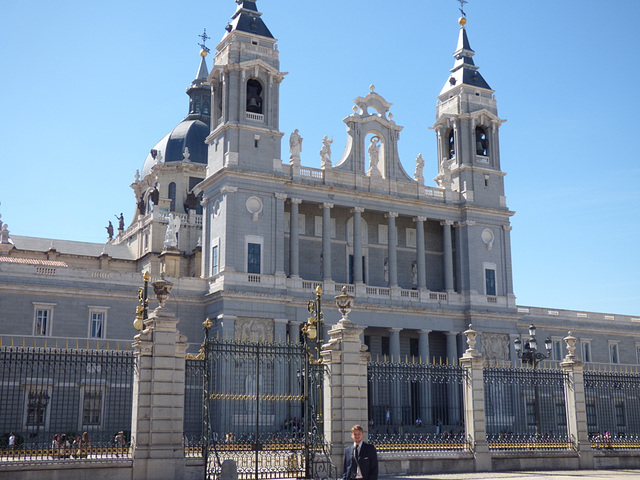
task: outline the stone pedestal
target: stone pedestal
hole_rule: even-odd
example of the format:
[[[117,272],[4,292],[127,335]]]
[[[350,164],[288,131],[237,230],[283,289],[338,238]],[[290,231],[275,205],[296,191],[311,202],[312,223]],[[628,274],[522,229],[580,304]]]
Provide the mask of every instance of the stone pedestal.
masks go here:
[[[177,329],[178,319],[165,306],[160,306],[150,314],[143,331],[135,337],[133,346],[136,354],[136,364],[133,391],[132,437],[133,470],[132,479],[174,480],[185,476],[185,463],[183,439],[186,337],[180,334]]]
[[[181,254],[179,250],[175,247],[165,247],[161,254],[159,256],[161,264],[161,273],[168,276],[177,277],[181,276],[180,272],[181,268]]]
[[[477,334],[470,325],[468,330],[464,332],[469,347],[460,359],[460,365],[466,370],[467,376],[464,388],[465,433],[474,450],[475,466],[475,471],[492,471],[492,463],[486,435],[485,400],[483,370],[485,363],[479,352],[475,348]]]
[[[575,338],[570,335],[564,339],[573,340],[573,345],[569,346],[568,342],[569,353],[560,364],[562,370],[568,374],[565,385],[565,401],[567,413],[567,419],[568,433],[574,439],[578,453],[580,469],[591,469],[595,468],[594,461],[594,454],[590,444],[588,433],[585,395],[584,384],[584,363],[579,360],[574,354],[575,346]]]
[[[324,362],[328,366],[330,388],[324,388],[324,403],[325,435],[331,447],[331,459],[341,472],[344,453],[347,444],[352,442],[349,437],[352,425],[359,424],[368,433],[367,363],[370,355],[365,350],[360,338],[364,329],[348,320],[343,318],[329,330],[330,341],[323,346],[321,355]]]

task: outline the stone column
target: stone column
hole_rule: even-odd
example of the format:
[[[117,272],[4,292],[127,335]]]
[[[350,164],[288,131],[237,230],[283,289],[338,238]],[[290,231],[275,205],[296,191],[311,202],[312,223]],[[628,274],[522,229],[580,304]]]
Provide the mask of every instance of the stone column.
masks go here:
[[[353,208],[353,247],[354,269],[354,284],[360,283],[364,282],[362,263],[362,225],[361,215],[365,208],[358,207]]]
[[[449,409],[451,413],[449,417],[449,425],[457,425],[460,420],[459,414],[460,408],[460,403],[458,386],[454,383],[449,383],[447,387],[449,400],[448,401]],[[448,332],[444,332],[446,337],[447,359],[449,365],[456,365],[458,358],[458,353],[457,332],[450,331]]]
[[[568,354],[560,364],[563,371],[567,373],[567,377],[565,383],[565,399],[567,414],[567,426],[569,435],[574,438],[578,454],[580,469],[591,469],[595,468],[593,451],[591,447],[588,434],[585,391],[584,386],[584,363],[575,355],[576,343],[577,340],[570,331],[568,336],[564,338],[567,345]]]
[[[460,359],[460,364],[466,371],[467,376],[464,386],[464,394],[465,434],[474,449],[475,471],[492,471],[492,464],[486,437],[486,426],[483,369],[485,365],[484,360],[475,348],[477,334],[470,325],[468,330],[464,332],[469,347]]]
[[[388,261],[389,283],[389,287],[397,287],[398,283],[397,278],[397,241],[396,220],[398,213],[394,212],[390,212],[386,214],[388,221]]]
[[[287,195],[283,193],[275,193],[276,203],[276,214],[275,237],[274,247],[275,249],[275,274],[284,277],[284,232],[285,228],[284,205]]]
[[[426,382],[419,382],[419,389],[421,401],[420,416],[424,423],[430,423],[433,415],[432,408],[430,390],[430,385]],[[430,330],[419,330],[419,349],[420,363],[429,363],[430,359],[429,336]]]
[[[400,335],[401,328],[389,328],[389,342],[390,362],[400,362]]]
[[[425,249],[424,226],[424,222],[428,219],[423,216],[415,217],[416,227],[416,241],[417,283],[418,290],[426,290],[426,272]]]
[[[345,448],[351,441],[349,437],[351,427],[359,423],[368,434],[368,396],[367,365],[369,356],[359,338],[364,328],[354,324],[346,318],[342,319],[328,331],[330,338],[327,344],[323,345],[322,354],[323,361],[327,366],[331,388],[324,387],[324,411],[326,439],[330,446],[330,454],[333,462],[338,468],[339,475],[341,475]]]
[[[454,293],[453,259],[452,246],[452,240],[451,229],[454,222],[447,220],[440,223],[443,227],[444,258],[445,280],[445,291],[449,293]]]
[[[332,281],[331,262],[331,218],[330,211],[334,204],[324,202],[322,208],[323,208],[322,232],[322,250],[323,260],[322,264],[323,270],[323,281]]]
[[[164,305],[172,285],[168,282],[160,281],[153,284],[155,292],[161,304],[150,314],[143,330],[134,337],[134,347],[136,366],[134,373],[132,423],[131,427],[133,464],[132,473],[132,480],[141,480],[151,478],[159,480],[171,480],[185,477],[185,460],[183,442],[185,367],[186,337],[180,334],[177,329],[178,319]]]
[[[430,362],[429,334],[432,331],[424,329],[418,331],[419,335],[419,354],[421,362],[428,363]]]
[[[291,198],[290,203],[290,277],[299,278],[299,227],[298,220],[299,210],[298,206],[303,200]]]

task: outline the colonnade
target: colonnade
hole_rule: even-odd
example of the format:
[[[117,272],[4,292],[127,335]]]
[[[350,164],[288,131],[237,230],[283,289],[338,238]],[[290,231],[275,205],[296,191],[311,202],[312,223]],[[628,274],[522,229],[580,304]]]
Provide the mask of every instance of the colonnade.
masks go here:
[[[303,200],[299,198],[290,198],[289,265],[289,276],[295,278],[300,276],[300,244],[299,207]],[[399,216],[398,212],[389,211],[385,213],[387,224],[387,253],[388,287],[398,287],[398,254],[397,247],[398,243],[396,223]],[[320,205],[322,212],[322,281],[335,281],[332,275],[332,253],[331,210],[336,206],[332,203],[325,202]],[[359,207],[347,207],[353,216],[353,283],[358,284],[365,283],[363,267],[361,261],[355,260],[363,257],[362,232],[362,215],[366,209]],[[425,257],[425,233],[424,229],[427,216],[417,216],[413,218],[416,228],[416,250],[417,288],[424,291],[427,287],[427,269]],[[455,224],[450,220],[440,221],[443,229],[444,279],[445,292],[451,293],[455,292],[454,281],[454,268],[451,227]]]

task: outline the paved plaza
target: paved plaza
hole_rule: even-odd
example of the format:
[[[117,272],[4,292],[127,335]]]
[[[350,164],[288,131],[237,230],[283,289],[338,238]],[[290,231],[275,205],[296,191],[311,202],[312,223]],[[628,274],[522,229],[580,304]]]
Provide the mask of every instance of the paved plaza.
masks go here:
[[[496,479],[501,480],[541,480],[545,479],[560,480],[579,480],[583,479],[596,480],[640,480],[640,470],[577,470],[573,471],[538,471],[504,472],[468,473],[436,474],[432,474],[411,476],[401,476],[385,477],[386,479],[401,480],[492,480]]]

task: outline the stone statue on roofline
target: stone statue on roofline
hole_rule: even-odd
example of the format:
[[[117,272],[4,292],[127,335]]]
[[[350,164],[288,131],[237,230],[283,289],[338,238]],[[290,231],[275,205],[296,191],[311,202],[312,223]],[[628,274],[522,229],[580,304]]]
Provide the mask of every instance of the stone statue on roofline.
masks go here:
[[[291,134],[289,139],[290,149],[290,163],[299,165],[300,161],[300,154],[301,156],[303,138],[299,134],[299,130],[295,129]]]
[[[332,167],[331,154],[331,145],[333,142],[333,140],[328,138],[325,134],[322,141],[322,147],[320,151],[321,163],[321,169],[329,169]]]

